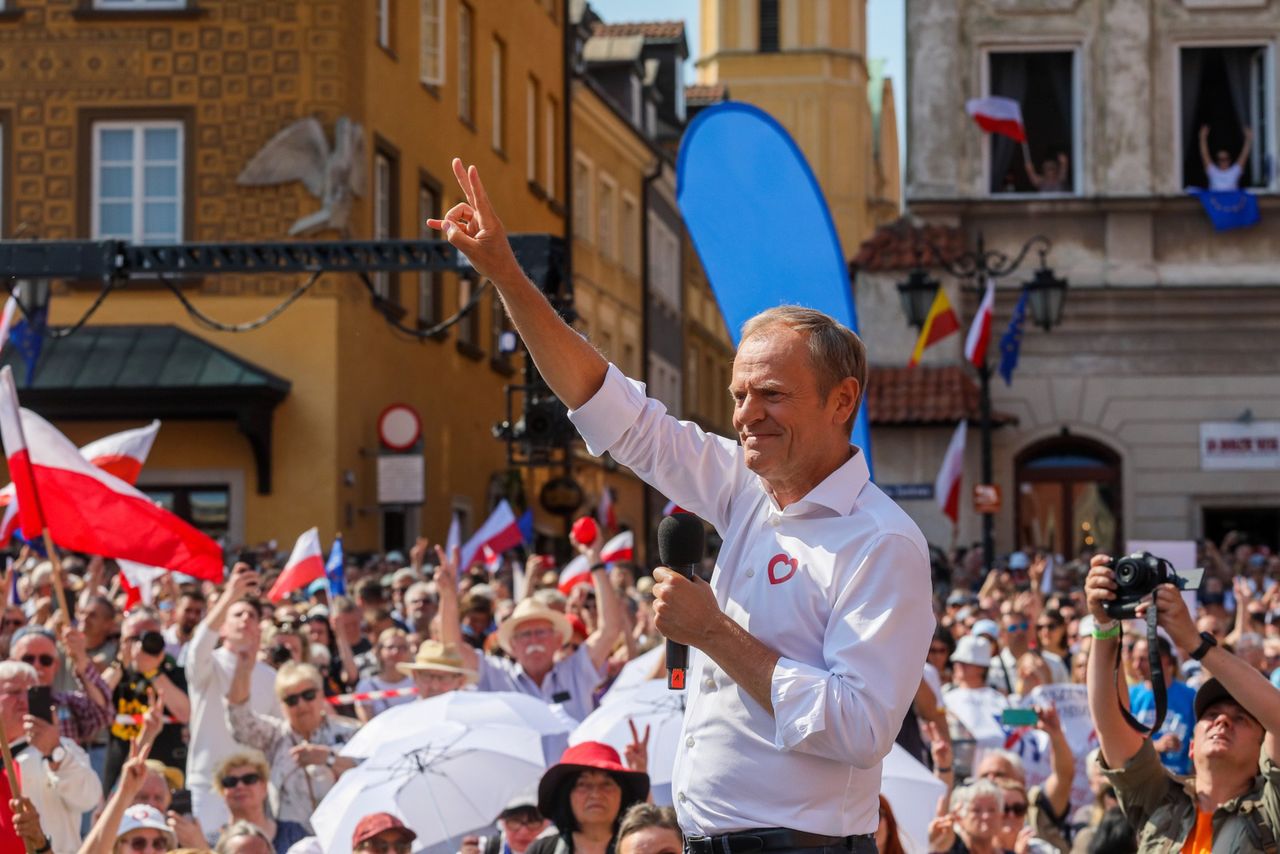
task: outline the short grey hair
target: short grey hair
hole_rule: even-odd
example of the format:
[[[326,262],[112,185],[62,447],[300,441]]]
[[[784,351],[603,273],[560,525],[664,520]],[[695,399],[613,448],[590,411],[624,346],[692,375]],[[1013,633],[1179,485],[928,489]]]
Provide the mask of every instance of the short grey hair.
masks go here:
[[[275,850],[273,842],[262,829],[248,821],[243,819],[232,822],[222,832],[214,849],[217,854],[226,854],[230,851],[229,844],[232,840],[240,837],[255,836],[265,841],[271,850]]]
[[[308,680],[319,689],[323,690],[324,680],[318,668],[312,664],[300,662],[290,661],[282,665],[276,674],[275,687],[277,695],[287,686]]]
[[[999,748],[996,748],[983,751],[982,761],[994,758],[1000,759],[1008,763],[1013,769],[1016,774],[1024,781],[1026,776],[1025,767],[1020,757],[1016,754],[1010,751]]]
[[[979,779],[969,784],[956,788],[951,795],[949,804],[951,812],[958,812],[967,810],[974,800],[983,797],[991,797],[996,801],[998,809],[1003,809],[1004,803],[1003,793],[1000,787],[988,780]]]
[[[22,678],[34,685],[38,682],[38,674],[33,666],[24,662],[10,660],[0,662],[0,681],[5,681]]]
[[[739,346],[751,338],[781,327],[790,329],[807,337],[810,361],[817,381],[820,397],[825,401],[836,386],[850,376],[858,382],[858,397],[847,425],[851,431],[859,407],[866,398],[868,369],[866,348],[857,334],[823,312],[794,305],[785,305],[769,309],[748,319],[742,327]]]

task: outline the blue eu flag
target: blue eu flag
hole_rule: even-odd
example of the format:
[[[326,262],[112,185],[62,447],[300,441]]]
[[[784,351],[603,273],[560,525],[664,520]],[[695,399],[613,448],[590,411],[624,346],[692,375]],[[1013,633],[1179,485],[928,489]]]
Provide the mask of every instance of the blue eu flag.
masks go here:
[[[345,559],[341,533],[335,539],[325,565],[325,573],[328,584],[330,601],[335,597],[346,594],[345,581]]]
[[[26,368],[24,386],[30,386],[42,349],[45,329],[47,325],[48,307],[46,306],[33,312],[11,327],[9,341],[24,361]]]
[[[1227,191],[1198,191],[1194,192],[1199,198],[1205,211],[1216,231],[1224,231],[1252,226],[1260,222],[1260,214],[1256,197],[1251,193],[1239,190]]]
[[[1022,327],[1025,319],[1028,297],[1028,291],[1024,286],[1014,310],[1008,329],[1002,337],[1000,343],[1000,356],[999,373],[1004,379],[1007,386],[1011,384],[1012,374],[1018,363],[1022,333]]]

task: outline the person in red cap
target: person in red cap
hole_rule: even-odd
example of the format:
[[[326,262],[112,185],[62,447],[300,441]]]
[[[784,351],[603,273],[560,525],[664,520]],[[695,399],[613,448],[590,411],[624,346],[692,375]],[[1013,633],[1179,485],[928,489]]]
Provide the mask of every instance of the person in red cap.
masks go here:
[[[406,826],[400,819],[390,813],[380,812],[368,815],[362,818],[353,832],[351,847],[352,852],[364,852],[368,854],[410,854],[413,840],[418,835]]]
[[[558,836],[545,836],[537,840],[527,849],[526,854],[605,854],[613,851],[622,816],[631,806],[647,799],[650,786],[647,773],[632,770],[623,764],[616,750],[607,744],[596,742],[584,742],[567,748],[558,763],[545,772],[538,786],[538,808],[542,815],[550,819],[558,831]]]

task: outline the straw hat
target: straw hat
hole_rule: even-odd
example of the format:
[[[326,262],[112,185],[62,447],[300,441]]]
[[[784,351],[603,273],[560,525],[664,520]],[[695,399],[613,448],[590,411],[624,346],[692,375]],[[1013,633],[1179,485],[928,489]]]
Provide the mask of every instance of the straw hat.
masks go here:
[[[403,662],[396,665],[398,671],[410,676],[416,671],[434,671],[461,674],[465,676],[468,684],[475,684],[479,677],[477,671],[467,668],[455,644],[447,644],[434,640],[425,640],[420,646],[413,662]]]
[[[497,631],[499,644],[507,653],[512,654],[512,644],[513,636],[521,625],[528,622],[540,620],[550,622],[553,628],[560,636],[558,647],[568,643],[572,634],[572,629],[564,614],[551,608],[534,598],[528,598],[521,601],[510,616],[499,627]]]

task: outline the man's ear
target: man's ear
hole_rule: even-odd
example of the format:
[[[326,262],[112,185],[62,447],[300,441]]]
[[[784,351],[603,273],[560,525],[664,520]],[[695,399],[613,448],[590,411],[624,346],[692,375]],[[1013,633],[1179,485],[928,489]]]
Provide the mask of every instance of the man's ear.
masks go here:
[[[861,389],[858,380],[853,377],[846,377],[834,387],[828,399],[834,398],[836,406],[835,411],[835,422],[841,425],[848,421],[857,406]]]

